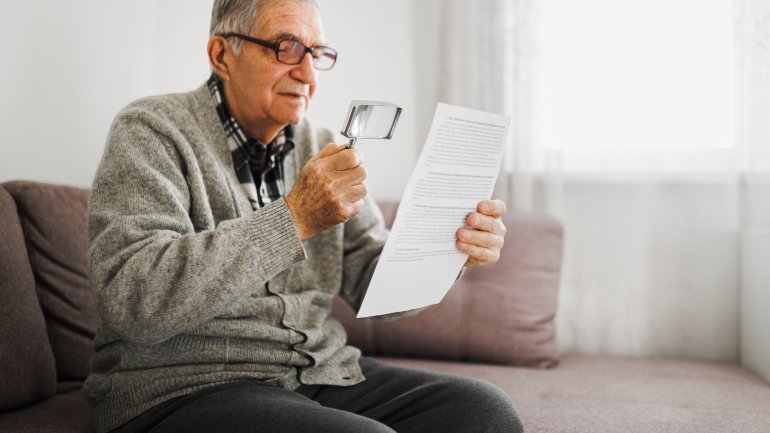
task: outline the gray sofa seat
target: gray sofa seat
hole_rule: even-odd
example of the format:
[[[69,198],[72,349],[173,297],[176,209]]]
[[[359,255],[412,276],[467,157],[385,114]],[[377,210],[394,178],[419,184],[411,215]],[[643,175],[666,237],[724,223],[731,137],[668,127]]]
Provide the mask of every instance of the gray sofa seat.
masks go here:
[[[558,367],[546,370],[482,364],[394,358],[381,358],[389,364],[424,369],[486,380],[497,385],[510,395],[522,417],[527,431],[531,433],[604,433],[616,432],[635,433],[694,433],[713,432],[770,433],[770,387],[757,375],[737,365],[694,360],[674,359],[568,355],[562,357]]]

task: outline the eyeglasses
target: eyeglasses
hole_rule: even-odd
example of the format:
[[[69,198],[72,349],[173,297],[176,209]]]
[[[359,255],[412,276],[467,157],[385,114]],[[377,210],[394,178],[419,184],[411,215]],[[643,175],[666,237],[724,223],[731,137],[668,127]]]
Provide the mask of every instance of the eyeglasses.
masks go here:
[[[285,64],[294,65],[300,64],[308,52],[313,58],[313,67],[319,70],[330,70],[336,62],[337,56],[336,50],[324,46],[308,47],[298,41],[290,39],[282,39],[275,42],[254,38],[249,36],[236,33],[226,33],[219,36],[226,38],[233,37],[260,45],[273,50],[278,61]]]

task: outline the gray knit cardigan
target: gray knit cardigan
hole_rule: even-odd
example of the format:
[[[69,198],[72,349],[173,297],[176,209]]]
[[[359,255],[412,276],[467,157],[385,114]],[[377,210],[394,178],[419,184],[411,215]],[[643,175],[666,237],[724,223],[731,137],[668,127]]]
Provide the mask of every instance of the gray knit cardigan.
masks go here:
[[[294,390],[301,384],[353,385],[364,380],[357,362],[361,351],[346,345],[346,334],[338,321],[329,317],[332,300],[338,293],[357,310],[387,235],[378,209],[368,197],[363,213],[343,224],[301,243],[283,199],[254,212],[237,179],[224,131],[207,86],[188,93],[147,98],[134,102],[120,112],[113,123],[89,199],[89,268],[99,314],[92,373],[86,381],[85,392],[93,407],[98,432],[108,432],[155,405],[213,385],[240,380],[259,380]],[[285,160],[286,190],[290,191],[301,168],[319,149],[337,137],[304,121],[295,127],[296,148]]]

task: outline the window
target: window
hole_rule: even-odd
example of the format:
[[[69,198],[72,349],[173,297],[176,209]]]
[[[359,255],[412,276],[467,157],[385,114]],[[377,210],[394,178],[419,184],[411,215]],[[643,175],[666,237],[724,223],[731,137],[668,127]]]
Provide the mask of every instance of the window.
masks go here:
[[[627,171],[654,165],[665,170],[702,171],[724,166],[725,155],[733,154],[735,138],[735,40],[733,26],[733,1],[726,0],[544,0],[541,36],[542,45],[538,93],[535,99],[536,128],[539,146],[562,154],[563,169],[569,171],[596,170],[602,166]]]

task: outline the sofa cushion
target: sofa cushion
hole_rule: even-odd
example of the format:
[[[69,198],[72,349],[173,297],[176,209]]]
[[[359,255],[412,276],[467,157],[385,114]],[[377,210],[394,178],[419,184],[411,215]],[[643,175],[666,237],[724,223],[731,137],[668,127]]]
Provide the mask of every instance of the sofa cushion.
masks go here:
[[[96,323],[96,310],[87,275],[87,190],[27,182],[12,182],[5,185],[16,201],[27,244],[27,248],[41,306],[45,314],[48,333],[55,358],[59,382],[84,380],[90,372],[90,360],[93,352],[92,345]]]
[[[0,187],[0,317],[2,321],[0,328],[0,396],[0,412],[46,398],[54,394],[56,390],[56,374],[54,358],[46,331],[44,318],[35,291],[33,274],[29,265],[22,232],[13,199],[6,190]]]
[[[340,299],[335,300],[334,314],[347,329],[350,344],[358,347],[366,354],[393,356],[431,357],[458,360],[468,360],[543,367],[553,366],[558,358],[554,319],[556,311],[562,252],[562,228],[557,221],[549,217],[510,212],[503,218],[508,230],[500,261],[492,266],[469,268],[440,304],[430,307],[416,315],[394,321],[358,320],[350,308]],[[395,205],[386,203],[380,205],[390,227],[395,214]]]
[[[380,359],[388,364],[429,370],[475,378],[490,382],[502,388],[513,400],[528,433],[650,433],[688,433],[721,432],[770,433],[770,386],[755,374],[734,364],[678,359],[566,355],[562,358],[557,368],[547,370],[525,369],[516,367],[401,359]]]
[[[9,413],[0,414],[0,432],[27,433],[91,433],[95,431],[90,408],[85,398],[78,392],[57,395],[38,403],[21,408]]]

